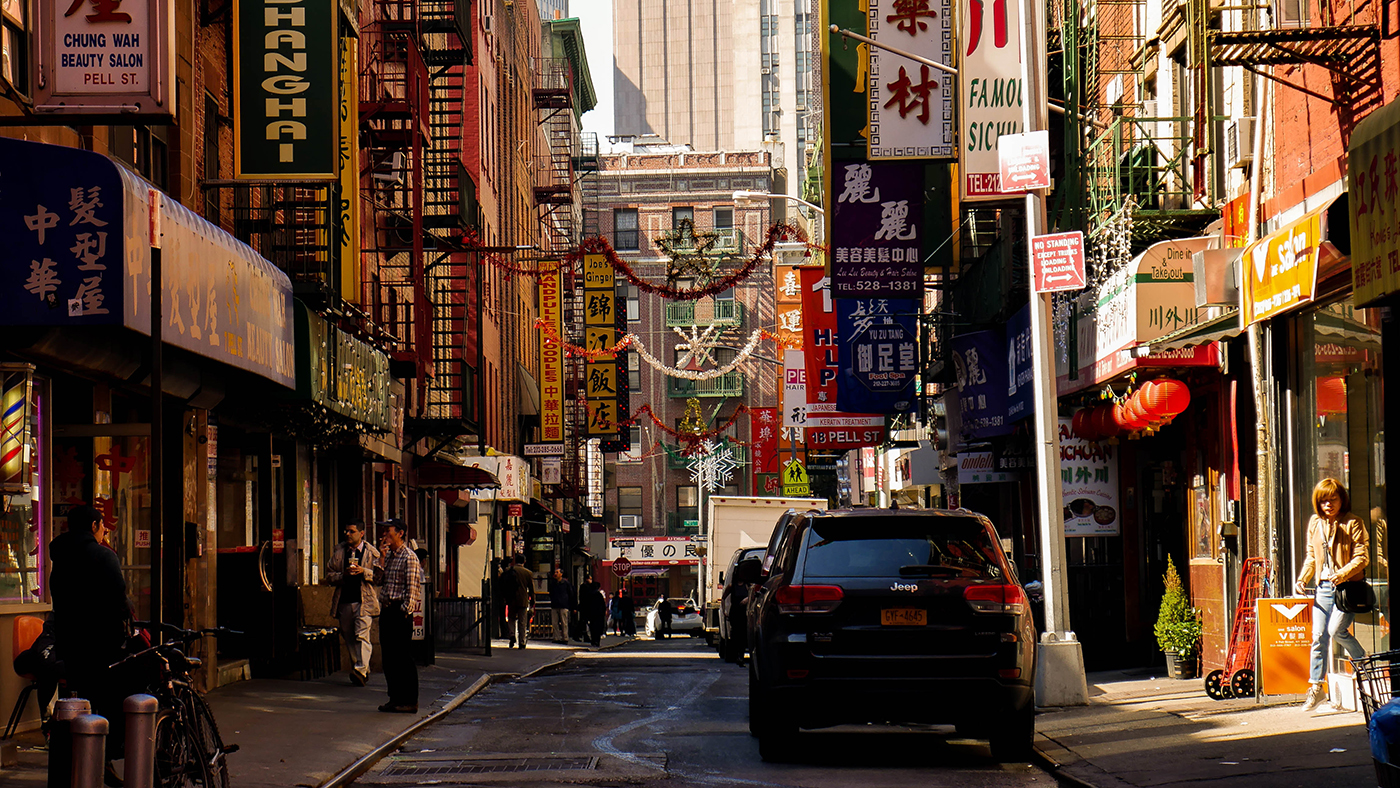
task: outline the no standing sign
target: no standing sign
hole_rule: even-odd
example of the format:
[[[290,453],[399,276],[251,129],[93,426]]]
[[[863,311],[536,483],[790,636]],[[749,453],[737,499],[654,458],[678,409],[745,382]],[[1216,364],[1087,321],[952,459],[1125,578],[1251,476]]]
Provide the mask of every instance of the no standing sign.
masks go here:
[[[1035,291],[1039,293],[1074,290],[1085,288],[1085,266],[1083,232],[1070,232],[1056,234],[1037,236],[1032,239],[1032,252],[1035,281]]]

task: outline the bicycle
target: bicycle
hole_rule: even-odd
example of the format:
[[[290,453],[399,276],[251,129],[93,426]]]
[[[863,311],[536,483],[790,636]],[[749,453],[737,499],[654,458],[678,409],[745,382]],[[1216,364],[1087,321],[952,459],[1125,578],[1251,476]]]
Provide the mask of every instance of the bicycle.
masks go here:
[[[155,781],[158,788],[230,788],[226,756],[238,751],[238,745],[224,743],[208,703],[191,682],[190,675],[203,662],[184,653],[184,647],[206,635],[242,635],[227,628],[188,630],[168,624],[161,624],[160,631],[173,639],[131,654],[111,666],[114,670],[126,664],[135,664],[139,669],[149,664],[153,676],[147,689],[159,704],[156,722]],[[151,623],[137,621],[134,626],[149,632],[154,628]]]

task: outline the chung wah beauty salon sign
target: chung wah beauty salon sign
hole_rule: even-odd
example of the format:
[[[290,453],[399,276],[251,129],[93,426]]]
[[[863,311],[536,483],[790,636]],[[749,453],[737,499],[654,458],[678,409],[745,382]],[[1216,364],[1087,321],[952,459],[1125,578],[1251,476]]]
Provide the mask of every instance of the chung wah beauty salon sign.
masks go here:
[[[175,112],[174,37],[173,4],[140,0],[36,0],[35,9],[33,72],[34,111],[38,114],[139,118],[143,122],[159,119],[173,119]]]

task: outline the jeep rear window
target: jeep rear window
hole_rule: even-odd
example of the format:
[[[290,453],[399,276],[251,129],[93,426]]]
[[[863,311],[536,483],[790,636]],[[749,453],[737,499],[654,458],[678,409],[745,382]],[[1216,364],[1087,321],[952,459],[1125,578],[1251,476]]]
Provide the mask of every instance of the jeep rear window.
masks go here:
[[[980,520],[963,517],[861,517],[817,518],[806,535],[802,573],[804,578],[875,577],[927,577],[947,579],[997,580],[1006,577],[1006,566],[1001,552]]]

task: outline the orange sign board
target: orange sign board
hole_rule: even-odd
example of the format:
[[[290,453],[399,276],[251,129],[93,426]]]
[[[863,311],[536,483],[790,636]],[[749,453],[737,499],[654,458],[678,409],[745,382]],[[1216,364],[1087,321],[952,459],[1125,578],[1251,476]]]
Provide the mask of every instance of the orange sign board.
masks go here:
[[[1331,260],[1338,254],[1332,244],[1326,240],[1325,208],[1309,214],[1278,231],[1250,245],[1241,260],[1243,280],[1242,311],[1246,325],[1280,314],[1312,300],[1315,293],[1318,272],[1323,260]]]
[[[1305,597],[1265,598],[1257,600],[1256,619],[1258,623],[1259,667],[1257,684],[1262,695],[1304,694],[1309,688],[1309,661],[1312,626],[1312,600]]]

